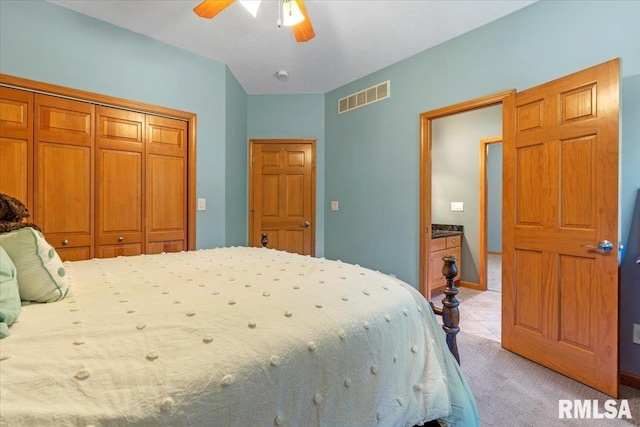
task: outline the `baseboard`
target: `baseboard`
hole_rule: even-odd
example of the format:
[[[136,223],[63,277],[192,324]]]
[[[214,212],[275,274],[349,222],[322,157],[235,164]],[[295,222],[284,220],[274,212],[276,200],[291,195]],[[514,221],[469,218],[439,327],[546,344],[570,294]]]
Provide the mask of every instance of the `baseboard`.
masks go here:
[[[482,290],[480,284],[471,282],[461,281],[460,281],[458,285],[460,287],[470,288],[473,289],[478,290]]]
[[[640,376],[625,372],[620,372],[620,383],[626,386],[632,387],[640,390]]]
[[[498,251],[489,251],[486,253],[490,254],[495,255],[502,255],[502,253]]]

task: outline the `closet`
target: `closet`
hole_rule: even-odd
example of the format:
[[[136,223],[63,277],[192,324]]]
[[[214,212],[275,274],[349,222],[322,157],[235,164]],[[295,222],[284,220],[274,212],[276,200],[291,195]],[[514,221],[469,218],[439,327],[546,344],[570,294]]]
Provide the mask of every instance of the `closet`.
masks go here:
[[[80,100],[0,86],[0,191],[25,201],[32,215],[30,220],[41,227],[48,242],[55,247],[63,260],[74,260],[177,251],[193,249],[195,242],[189,241],[189,235],[194,233],[194,224],[189,225],[191,200],[189,181],[194,160],[189,158],[189,121],[118,107],[101,105],[88,99]]]

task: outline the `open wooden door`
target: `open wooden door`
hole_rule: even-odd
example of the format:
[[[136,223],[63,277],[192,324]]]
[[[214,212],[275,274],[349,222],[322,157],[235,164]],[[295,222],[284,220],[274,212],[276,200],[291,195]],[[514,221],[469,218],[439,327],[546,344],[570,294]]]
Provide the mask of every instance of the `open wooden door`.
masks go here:
[[[504,105],[505,121],[503,155],[503,293],[502,340],[503,347],[612,396],[618,396],[618,211],[619,59],[608,62],[524,91],[506,99]]]
[[[250,161],[249,246],[261,247],[263,239],[266,243],[266,247],[304,255],[315,255],[315,140],[250,140]]]

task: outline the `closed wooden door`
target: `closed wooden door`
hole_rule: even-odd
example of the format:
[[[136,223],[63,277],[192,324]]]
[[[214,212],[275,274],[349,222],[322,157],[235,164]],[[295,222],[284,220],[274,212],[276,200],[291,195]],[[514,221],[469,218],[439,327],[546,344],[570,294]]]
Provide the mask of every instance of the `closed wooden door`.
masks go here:
[[[249,240],[250,246],[261,247],[263,236],[268,240],[267,247],[289,252],[310,255],[315,255],[315,141],[303,140],[251,140],[250,145],[250,221]]]
[[[33,93],[4,87],[0,87],[0,192],[16,198],[24,203],[33,215],[33,133]]]
[[[180,120],[147,115],[146,154],[146,226],[145,237],[146,253],[175,252],[187,249],[187,123]]]
[[[502,343],[505,348],[613,396],[618,396],[618,140],[619,118],[619,60],[614,60],[519,93],[505,100],[505,131],[503,167],[503,314]]]
[[[55,247],[63,260],[76,260],[92,258],[94,254],[94,123],[94,106],[88,103],[37,94],[35,98],[34,138],[35,151],[34,165],[34,180],[35,192],[33,222],[41,227],[48,242]]]
[[[120,256],[138,255],[144,252],[144,166],[145,114],[100,106],[96,108],[96,244],[97,256],[101,258]]]

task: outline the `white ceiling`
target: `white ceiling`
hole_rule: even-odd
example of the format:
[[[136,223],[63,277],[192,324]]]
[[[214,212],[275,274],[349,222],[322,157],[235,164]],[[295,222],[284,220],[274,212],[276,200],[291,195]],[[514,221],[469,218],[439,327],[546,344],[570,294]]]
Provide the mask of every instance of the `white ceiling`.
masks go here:
[[[127,29],[226,64],[248,94],[273,94],[324,93],[493,21],[535,2],[530,0],[439,0],[306,0],[305,4],[316,34],[315,38],[305,43],[296,43],[290,28],[276,26],[278,7],[276,0],[264,0],[255,19],[237,1],[211,20],[198,17],[192,10],[201,0],[170,1],[122,0],[65,1],[51,0],[50,2],[92,17]],[[279,70],[285,70],[290,74],[287,81],[277,80],[273,75]]]

